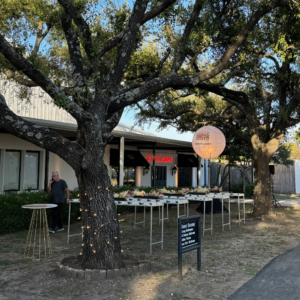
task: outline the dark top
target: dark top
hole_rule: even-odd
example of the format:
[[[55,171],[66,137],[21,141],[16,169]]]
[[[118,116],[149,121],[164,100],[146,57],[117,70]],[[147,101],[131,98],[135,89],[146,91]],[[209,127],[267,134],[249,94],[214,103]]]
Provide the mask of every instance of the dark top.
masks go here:
[[[53,203],[63,203],[65,199],[65,189],[68,188],[68,187],[65,181],[61,179],[57,182],[54,181],[51,185],[51,189],[52,199]]]

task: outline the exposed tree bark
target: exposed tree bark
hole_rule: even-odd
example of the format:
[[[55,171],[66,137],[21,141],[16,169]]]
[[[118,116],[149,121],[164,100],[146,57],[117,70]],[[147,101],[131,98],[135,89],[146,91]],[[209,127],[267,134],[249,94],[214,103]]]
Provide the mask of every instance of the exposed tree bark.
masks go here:
[[[271,176],[269,172],[269,164],[271,160],[272,156],[276,151],[278,149],[279,145],[282,140],[284,133],[279,134],[265,143],[260,140],[259,134],[256,133],[252,135],[251,141],[253,148],[253,165],[255,169],[254,178],[255,178],[254,201],[254,207],[253,212],[254,216],[269,215],[273,210],[273,205],[271,195]]]
[[[84,162],[89,166],[76,171],[76,175],[78,180],[81,203],[81,215],[83,227],[83,249],[82,253],[83,257],[82,266],[89,269],[108,269],[125,267],[121,257],[121,251],[119,227],[117,213],[111,189],[111,183],[107,167],[104,163],[105,144],[100,145],[94,142],[91,146],[89,142],[88,148],[90,149],[89,160]],[[95,147],[99,148],[98,151],[90,150]]]

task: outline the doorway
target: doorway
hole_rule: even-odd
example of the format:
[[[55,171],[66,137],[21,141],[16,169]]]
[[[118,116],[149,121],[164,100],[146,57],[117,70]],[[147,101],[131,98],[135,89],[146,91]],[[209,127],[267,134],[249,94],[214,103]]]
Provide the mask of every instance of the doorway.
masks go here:
[[[156,173],[155,180],[155,186],[166,187],[167,182],[166,179],[167,171],[167,167],[165,166],[156,166],[155,169]],[[153,186],[153,167],[151,167],[151,186]]]

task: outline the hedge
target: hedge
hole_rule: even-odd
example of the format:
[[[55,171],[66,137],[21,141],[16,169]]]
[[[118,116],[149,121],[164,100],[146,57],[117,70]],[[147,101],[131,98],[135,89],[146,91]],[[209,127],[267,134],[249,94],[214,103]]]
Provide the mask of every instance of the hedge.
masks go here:
[[[30,224],[32,213],[32,209],[24,209],[20,206],[27,204],[52,203],[50,193],[42,192],[25,192],[18,194],[0,195],[0,205],[1,209],[0,226],[0,235],[10,233],[17,231],[28,229]],[[71,214],[71,222],[78,221],[78,217],[80,216],[79,205],[72,205]],[[65,204],[63,206],[61,215],[63,224],[67,224],[68,220],[68,211],[69,207]],[[53,209],[46,209],[48,221],[48,225],[52,219]],[[76,191],[70,191],[70,199],[78,198]]]
[[[246,184],[245,189],[245,197],[250,198],[252,198],[254,194],[254,184]],[[231,184],[231,192],[234,193],[243,193],[243,185],[242,183],[240,184]]]
[[[51,194],[46,192],[25,192],[18,194],[0,195],[0,206],[1,210],[0,223],[0,235],[28,229],[30,224],[32,214],[32,210],[28,209],[23,209],[21,206],[28,204],[48,203],[52,203],[51,198]],[[160,189],[163,187],[134,187],[125,186],[121,187],[113,187],[113,193],[119,193],[123,191],[136,189],[145,191],[147,193],[154,189]],[[78,221],[78,217],[80,216],[79,205],[77,204],[71,206],[71,223]],[[67,204],[63,205],[61,215],[63,224],[66,225],[68,222],[68,210],[69,208]],[[129,212],[134,212],[134,207],[118,206],[118,213]],[[48,225],[52,221],[53,209],[46,209],[48,221]],[[70,199],[78,198],[78,191],[70,191]],[[167,187],[166,190],[180,190],[180,188],[172,187]],[[137,210],[138,212],[144,209],[138,206]]]

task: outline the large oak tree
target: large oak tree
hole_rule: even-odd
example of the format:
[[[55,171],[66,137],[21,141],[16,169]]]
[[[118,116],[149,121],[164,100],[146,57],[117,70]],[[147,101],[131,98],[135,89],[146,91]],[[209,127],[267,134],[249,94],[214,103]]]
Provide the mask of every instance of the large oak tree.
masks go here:
[[[214,125],[222,129],[228,140],[237,139],[236,148],[241,142],[252,151],[255,172],[254,209],[254,216],[268,215],[272,210],[271,179],[269,172],[269,165],[272,159],[277,161],[282,156],[284,149],[280,146],[288,129],[300,123],[300,80],[299,63],[300,37],[295,26],[300,22],[294,12],[289,13],[283,17],[283,11],[270,14],[252,37],[252,41],[245,43],[245,47],[250,47],[251,51],[245,49],[243,53],[248,57],[241,63],[233,59],[230,61],[231,67],[215,78],[211,88],[193,89],[187,89],[179,91],[172,89],[167,89],[149,97],[143,103],[137,104],[140,110],[137,119],[140,124],[151,121],[159,121],[162,128],[171,125],[182,131],[194,131],[205,125]],[[230,83],[228,88],[223,88],[223,84]],[[286,164],[291,163],[289,159],[284,159]],[[251,42],[257,46],[251,49]]]
[[[291,8],[288,0],[254,1],[224,0],[211,1],[197,0],[191,2],[136,0],[131,9],[125,5],[121,7],[108,6],[104,10],[97,1],[63,0],[52,1],[44,0],[5,0],[0,2],[0,68],[2,73],[22,85],[29,87],[38,86],[51,96],[57,106],[67,111],[76,119],[78,126],[76,142],[71,141],[52,130],[31,123],[18,116],[9,109],[3,96],[0,94],[0,126],[10,133],[58,155],[74,169],[78,181],[81,198],[82,220],[84,228],[82,268],[105,268],[122,267],[119,227],[107,167],[104,163],[105,148],[111,137],[111,132],[121,118],[124,108],[133,105],[154,94],[169,88],[176,90],[197,88],[219,94],[243,104],[247,101],[242,93],[227,89],[222,85],[209,82],[230,66],[231,59],[237,60],[242,59],[239,51],[243,52],[246,39],[251,40],[251,33],[262,18],[280,7]],[[211,59],[210,63],[200,69],[195,62],[208,48]],[[141,42],[156,41],[158,51],[153,51],[152,55],[141,48]],[[46,50],[42,51],[41,43],[47,44]],[[35,43],[30,43],[35,35]]]

